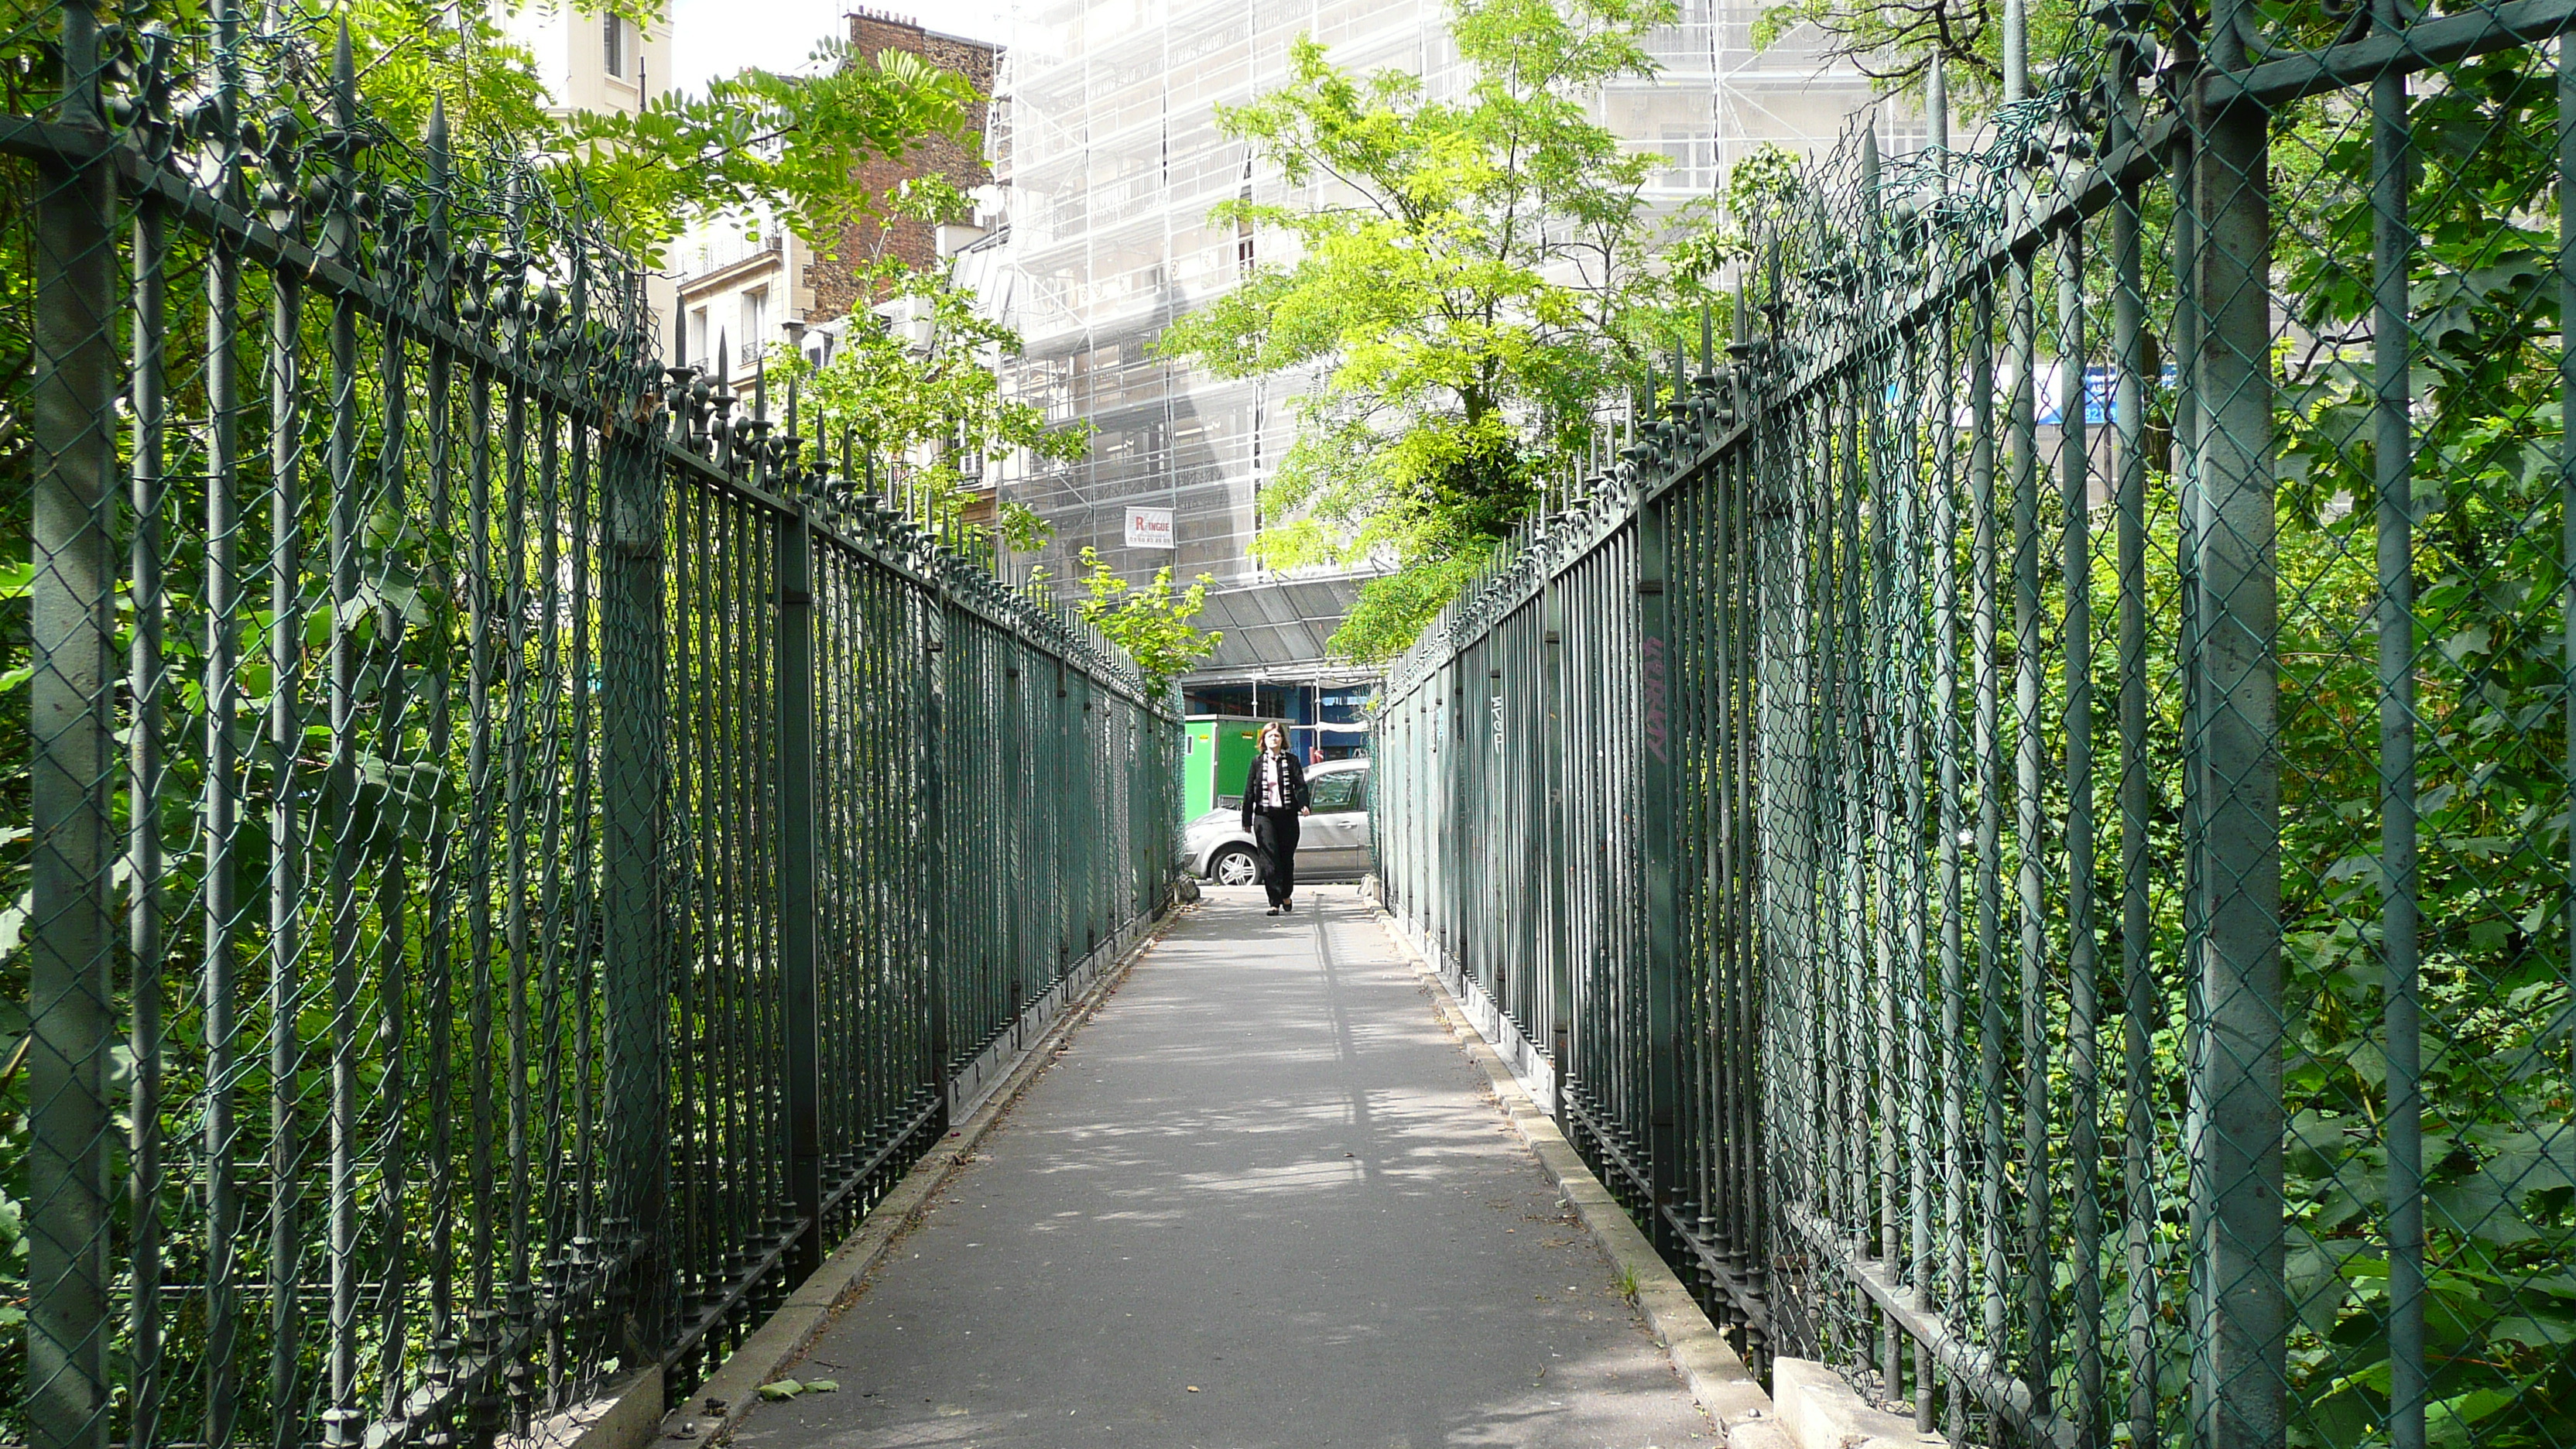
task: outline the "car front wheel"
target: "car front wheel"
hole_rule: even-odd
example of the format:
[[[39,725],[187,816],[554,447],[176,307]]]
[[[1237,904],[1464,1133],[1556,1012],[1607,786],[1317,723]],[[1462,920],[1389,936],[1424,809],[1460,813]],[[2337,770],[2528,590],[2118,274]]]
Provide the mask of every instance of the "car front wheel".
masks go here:
[[[1259,879],[1260,873],[1257,855],[1251,850],[1238,845],[1222,851],[1211,863],[1208,876],[1216,883],[1229,886],[1254,885]]]

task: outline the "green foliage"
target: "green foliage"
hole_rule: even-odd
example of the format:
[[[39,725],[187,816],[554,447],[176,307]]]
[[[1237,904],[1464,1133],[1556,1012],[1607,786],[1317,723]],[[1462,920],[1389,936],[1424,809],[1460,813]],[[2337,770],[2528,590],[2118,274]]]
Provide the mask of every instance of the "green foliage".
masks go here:
[[[870,195],[856,180],[859,167],[871,159],[901,157],[924,136],[961,133],[979,98],[964,77],[891,49],[871,59],[852,55],[841,41],[826,38],[812,51],[810,74],[790,78],[752,69],[713,84],[706,95],[666,94],[639,114],[591,112],[576,116],[565,137],[582,182],[641,247],[670,241],[692,215],[772,204],[796,234],[829,252],[846,225],[883,209],[891,199]]]
[[[345,17],[350,25],[362,97],[395,137],[424,136],[434,102],[444,105],[461,165],[492,152],[542,158],[562,197],[584,196],[610,224],[617,240],[640,255],[653,256],[697,217],[770,206],[802,237],[828,252],[850,221],[883,211],[894,199],[869,194],[858,168],[872,159],[901,157],[925,137],[963,134],[979,98],[965,78],[900,52],[855,56],[838,37],[818,40],[806,74],[787,77],[753,69],[714,83],[704,95],[666,92],[638,116],[604,111],[551,115],[534,56],[511,39],[504,24],[513,7],[498,0],[355,0],[336,6],[303,0],[307,27]],[[657,0],[613,0],[610,8],[642,28],[662,20]]]
[[[2443,1449],[2553,1449],[2576,1441],[2576,1096],[2571,1098],[2567,593],[2556,81],[2547,51],[2522,49],[2450,64],[2409,84],[2408,274],[2411,628],[2403,642],[2414,703],[2417,931],[2429,1441]],[[2299,1449],[2386,1444],[2392,1391],[2388,1108],[2402,1084],[2388,1061],[2388,880],[2382,853],[2378,374],[2373,357],[2373,135],[2357,91],[2288,104],[2272,117],[2273,290],[2281,305],[2274,352],[2283,964],[2288,1441]],[[2168,1425],[2190,1412],[2186,1109],[2192,957],[2179,889],[2153,889],[2152,959],[2163,995],[2150,1028],[2161,1131],[2154,1193],[2168,1214],[2147,1229],[2164,1261],[2161,1388]],[[2150,880],[2186,880],[2182,835],[2181,518],[2193,506],[2152,447],[2147,546],[2151,772],[2163,797],[2150,827]],[[1984,0],[1859,10],[1801,3],[1771,9],[1765,29],[1815,20],[1849,58],[1890,79],[1916,74],[1936,50],[1990,99],[1999,76],[1999,38]],[[2313,6],[2264,10],[2263,29],[2286,50],[2334,44],[2350,17]],[[2173,201],[2163,185],[2147,188],[2149,327],[2172,316],[2172,274],[2159,260]],[[2050,56],[2079,23],[2073,5],[2032,5],[2032,56]],[[1729,202],[1738,218],[1795,194],[1798,181],[1738,175]],[[2056,721],[2065,707],[2063,657],[2052,650],[2040,716]],[[2097,521],[2093,599],[2116,598],[2119,582]],[[2097,674],[2095,741],[2117,738],[2114,694]],[[2097,776],[2096,821],[2117,818],[2117,781]],[[2173,392],[2149,399],[2150,436],[2173,426]],[[2096,615],[2095,668],[2116,656],[2108,620]],[[2105,258],[2093,254],[2087,295],[2108,292]]]
[[[422,870],[468,835],[507,858],[540,860],[551,877],[596,882],[599,793],[589,782],[598,752],[564,742],[596,739],[602,673],[594,647],[609,619],[601,607],[595,452],[573,452],[594,462],[566,464],[555,449],[561,438],[600,436],[549,407],[536,407],[526,453],[510,444],[511,476],[488,508],[478,499],[467,523],[461,443],[453,453],[457,488],[432,483],[425,434],[442,417],[453,440],[467,435],[469,417],[486,426],[517,420],[462,366],[443,390],[431,390],[416,332],[396,344],[369,317],[358,323],[360,365],[350,377],[334,376],[333,307],[307,304],[292,321],[269,323],[279,280],[262,265],[244,265],[231,315],[219,324],[209,311],[209,252],[201,229],[174,223],[168,228],[166,370],[172,424],[166,439],[167,483],[157,507],[164,556],[156,729],[169,753],[158,796],[142,796],[121,779],[105,796],[117,837],[158,820],[165,853],[161,883],[164,953],[171,962],[201,963],[212,956],[198,902],[206,889],[204,801],[218,779],[251,803],[227,830],[245,891],[263,890],[258,873],[289,852],[314,852],[363,852],[371,873],[403,860],[385,842],[403,842],[411,869]],[[469,212],[457,226],[488,250],[508,246],[477,173],[496,158],[528,158],[559,194],[530,197],[529,249],[544,256],[575,218],[596,211],[612,219],[625,242],[648,250],[672,234],[685,214],[758,201],[782,210],[793,224],[832,225],[859,206],[930,205],[939,199],[930,187],[898,200],[867,196],[855,175],[856,160],[899,151],[924,131],[954,126],[971,94],[963,80],[906,63],[881,68],[855,61],[842,70],[803,81],[751,76],[718,88],[716,96],[745,116],[746,133],[696,103],[676,106],[685,123],[620,136],[548,114],[533,55],[509,40],[500,3],[434,4],[409,0],[354,0],[332,7],[290,1],[279,19],[280,35],[250,37],[243,58],[257,88],[246,110],[264,127],[279,109],[293,108],[309,137],[337,20],[348,20],[366,126],[377,134],[360,165],[375,181],[417,189],[427,166],[418,149],[435,110],[446,115]],[[29,1077],[26,1046],[29,990],[30,732],[0,728],[0,1377],[16,1383],[26,1365],[27,1259]],[[21,159],[0,161],[0,543],[0,705],[23,717],[33,668],[28,611],[32,455],[23,425],[33,366],[33,199],[42,192],[33,167]],[[204,419],[221,407],[240,428],[247,452],[281,449],[298,477],[273,506],[265,494],[234,535],[245,560],[268,558],[276,532],[293,531],[301,563],[236,594],[222,632],[208,629],[214,547],[192,524],[207,517],[217,476]],[[252,1028],[296,1045],[290,1057],[245,1056],[248,1066],[213,1090],[293,1104],[278,1131],[287,1143],[317,1129],[335,1077],[330,1046],[336,1024],[394,1021],[370,964],[363,992],[338,1018],[319,988]],[[496,789],[471,792],[468,735],[482,721],[464,710],[469,635],[476,664],[530,683],[512,696],[511,716],[545,739],[526,775],[546,804],[536,812],[503,811]],[[354,1089],[367,1103],[369,1134],[397,1127],[409,1133],[412,1164],[425,1163],[432,1120],[417,1056],[429,1038],[415,1014],[410,1038],[379,1040],[372,1026],[356,1059]],[[159,1204],[118,1201],[110,1228],[121,1265],[137,1215],[149,1212],[178,1228],[162,1242],[168,1284],[188,1284],[207,1271],[201,1183],[184,1169],[165,1177]],[[465,908],[461,900],[380,894],[369,884],[348,928],[416,955],[395,968],[424,983],[433,969],[423,943]],[[181,1306],[172,1308],[170,1345],[180,1346],[164,1381],[165,1424],[196,1422],[210,1381],[195,1353],[204,1325]],[[162,1045],[173,1081],[201,1086],[211,1028],[204,999],[171,992]],[[14,88],[45,92],[47,62],[39,42],[52,32],[40,7],[0,28],[0,69]],[[597,949],[594,887],[547,891],[537,935],[576,954]],[[183,115],[205,73],[209,48],[201,4],[179,0],[150,14],[179,33]],[[371,257],[399,296],[415,254],[387,210],[361,215]],[[330,678],[330,661],[345,647],[364,680],[352,707],[371,723],[335,735],[319,681]],[[280,1301],[302,1341],[277,1347],[307,1386],[327,1379],[327,1337],[288,1295]],[[285,342],[302,361],[294,421],[283,424],[272,409],[263,367],[280,343],[275,327],[291,328]],[[266,1404],[255,1393],[235,1431],[243,1438],[292,1437],[311,1402],[299,1397]],[[117,1379],[117,1432],[123,1432],[137,1373],[130,1321],[119,1306],[107,1346]],[[220,336],[245,369],[240,402],[212,404],[206,391],[207,357]],[[583,386],[621,387],[598,358],[542,350],[530,354]],[[273,1273],[316,1274],[318,1258],[281,1267],[246,1239],[230,1270],[246,1281],[273,1281]],[[119,683],[139,608],[130,588],[121,584],[108,602],[120,629],[110,653]],[[402,1233],[414,1247],[432,1238],[428,1200],[415,1192],[399,1209],[404,1218],[369,1231]],[[255,1314],[233,1346],[243,1364],[265,1363],[272,1351],[270,1319]],[[130,996],[161,973],[119,966],[108,1011],[121,1023],[135,1008]],[[357,421],[347,481],[335,486],[323,463],[343,436],[333,426],[336,410]],[[0,1396],[0,1442],[28,1439],[26,1396]],[[407,453],[389,449],[390,390],[405,388],[409,389]],[[311,936],[282,933],[271,959],[280,973],[299,973],[318,960],[290,942]],[[412,486],[364,493],[344,541],[334,503],[346,488],[382,490],[389,472]],[[505,1071],[486,1061],[481,1071],[458,1071],[459,1114],[473,1075],[478,1091],[505,1091]],[[373,1316],[353,1329],[359,1360],[375,1371],[384,1332]],[[129,1102],[131,1055],[116,1047],[111,1091],[121,1113]],[[136,878],[122,862],[108,885],[120,915],[137,892]],[[198,743],[213,733],[239,752],[218,776]],[[374,1197],[387,1170],[371,1146],[355,1190]],[[621,13],[640,24],[658,19],[650,0],[614,0]],[[517,622],[505,629],[476,626],[470,610],[496,608]],[[484,1215],[485,1232],[544,1234],[543,1223],[494,1228],[506,1210]],[[563,1045],[552,1005],[531,1040]],[[386,1238],[371,1238],[369,1272],[396,1259]],[[703,667],[677,632],[671,636],[680,672]],[[112,332],[121,351],[129,326],[121,282]],[[119,724],[141,731],[140,709],[130,697],[118,700]],[[417,1337],[414,1362],[391,1364],[395,1384],[417,1383]],[[380,358],[407,354],[406,371],[389,384]],[[216,669],[210,633],[225,638],[230,663]],[[585,1374],[615,1366],[579,1347]],[[164,1298],[172,1306],[204,1302],[194,1289]],[[341,567],[355,580],[346,599],[334,598]],[[121,1160],[100,1170],[121,1187],[128,1180]],[[307,893],[298,908],[309,925],[319,893]],[[709,802],[681,795],[675,808],[705,811]],[[167,1125],[174,1143],[190,1141],[174,1114]],[[289,659],[302,680],[280,676],[276,656]],[[116,428],[120,465],[134,432]],[[708,139],[719,134],[741,142],[729,152]],[[510,607],[541,590],[548,604]],[[124,273],[126,253],[111,257],[112,274]],[[121,563],[130,511],[115,546]],[[493,325],[488,312],[467,334]],[[246,914],[230,924],[254,931]],[[370,199],[389,194],[371,183]]]
[[[1079,582],[1083,592],[1075,601],[1080,618],[1100,629],[1129,653],[1157,692],[1209,656],[1223,637],[1220,632],[1197,629],[1191,622],[1202,610],[1212,577],[1202,574],[1176,596],[1171,566],[1162,567],[1146,585],[1134,585],[1110,568],[1088,545],[1080,555],[1086,572]]]
[[[1776,143],[1762,142],[1730,166],[1723,191],[1723,217],[1672,239],[1663,252],[1663,266],[1689,291],[1695,292],[1729,263],[1749,257],[1748,235],[1766,224],[1777,224],[1797,211],[1807,184],[1800,155]],[[1732,314],[1732,298],[1718,297],[1712,310]]]
[[[1398,570],[1363,591],[1363,628],[1336,634],[1333,647],[1361,658],[1384,659],[1410,641],[1425,598],[1466,576],[1458,561],[1483,555],[1579,457],[1598,403],[1624,388],[1695,296],[1699,273],[1666,274],[1648,264],[1663,230],[1642,200],[1651,159],[1628,153],[1587,108],[1605,81],[1652,73],[1644,35],[1673,14],[1667,0],[1475,0],[1459,7],[1451,33],[1475,80],[1455,102],[1425,100],[1419,77],[1389,69],[1358,77],[1331,64],[1312,37],[1292,48],[1289,85],[1242,108],[1220,108],[1220,123],[1299,185],[1321,185],[1327,199],[1311,208],[1230,201],[1213,218],[1289,239],[1294,261],[1256,265],[1242,287],[1172,325],[1161,349],[1230,378],[1312,368],[1321,382],[1297,403],[1301,433],[1263,497],[1272,524],[1255,545],[1273,567],[1380,557]]]
[[[1333,648],[1362,660],[1388,660],[1402,653],[1470,581],[1492,553],[1492,543],[1476,539],[1454,551],[1432,558],[1365,585],[1333,639]]]
[[[2419,936],[2431,1442],[2536,1449],[2576,1439],[2576,1283],[2565,1272],[2576,1229],[2576,1131],[2568,1127],[2567,746],[2562,383],[2554,195],[2555,77],[2528,52],[2455,64],[2412,102],[2417,167],[2409,216],[2418,241],[2410,274],[2412,486]],[[2284,910],[2293,1034],[2287,1067],[2293,1294],[2302,1319],[2291,1348],[2296,1442],[2355,1443],[2375,1432],[2388,1403],[2388,1265],[2381,1248],[2387,1159],[2379,1124],[2386,1096],[2378,767],[2375,372],[2362,345],[2317,342],[2284,351],[2281,520]],[[2372,225],[2369,133],[2312,103],[2275,122],[2287,190],[2276,257],[2301,330],[2317,339],[2368,335]]]
[[[437,0],[351,0],[342,6],[306,5],[310,25],[344,17],[349,25],[361,98],[393,135],[409,139],[425,136],[434,104],[443,103],[456,153],[467,161],[488,153],[544,148],[559,126],[547,113],[548,99],[532,54],[504,28],[511,8],[498,4],[458,4]],[[656,17],[651,0],[621,0],[611,8],[639,25]]]
[[[924,526],[953,534],[973,496],[966,464],[1020,448],[1050,462],[1079,462],[1091,445],[1087,427],[1051,428],[1041,406],[1004,397],[997,370],[1000,359],[1021,350],[1018,335],[978,310],[973,292],[954,285],[944,270],[913,269],[897,259],[881,257],[854,268],[861,296],[915,304],[928,329],[926,347],[907,329],[876,326],[862,313],[823,368],[813,370],[792,347],[773,348],[770,363],[779,381],[799,379],[806,411],[800,427],[837,453],[853,445],[880,473],[875,483]],[[1003,500],[995,523],[1001,543],[1018,552],[1034,551],[1052,532],[1027,505]]]

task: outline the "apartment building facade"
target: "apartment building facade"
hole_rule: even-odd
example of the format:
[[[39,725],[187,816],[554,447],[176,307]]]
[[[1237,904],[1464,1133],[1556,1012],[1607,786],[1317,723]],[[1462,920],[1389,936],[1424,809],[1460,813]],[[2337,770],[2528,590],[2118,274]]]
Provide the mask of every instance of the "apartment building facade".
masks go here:
[[[1288,375],[1228,382],[1154,355],[1155,342],[1174,319],[1226,293],[1271,240],[1207,215],[1228,198],[1311,203],[1219,129],[1217,106],[1243,104],[1285,83],[1291,43],[1310,34],[1349,70],[1402,69],[1422,76],[1428,97],[1454,96],[1470,79],[1447,34],[1447,0],[1028,0],[1004,56],[990,147],[1007,256],[988,296],[1027,342],[1010,381],[1057,420],[1096,430],[1090,457],[1076,465],[1009,468],[1001,486],[1055,528],[1044,564],[1064,574],[1087,545],[1132,579],[1169,564],[1183,580],[1203,572],[1217,580],[1204,623],[1227,636],[1210,664],[1184,682],[1197,707],[1271,710],[1329,698],[1353,672],[1333,664],[1325,648],[1367,571],[1264,572],[1249,550],[1263,523],[1259,493],[1293,439],[1292,399],[1314,379]],[[1870,95],[1868,79],[1796,34],[1757,52],[1758,0],[1686,0],[1679,20],[1650,37],[1660,73],[1609,87],[1596,113],[1633,150],[1658,157],[1649,196],[1663,207],[1710,194],[1735,158],[1769,141],[1805,151],[1831,142]]]
[[[667,17],[647,27],[599,9],[569,4],[553,6],[528,5],[511,12],[505,24],[511,39],[531,52],[552,113],[561,116],[577,112],[637,113],[669,90],[675,66],[673,30]],[[647,273],[647,302],[658,328],[666,328],[676,305],[676,290],[667,274]]]
[[[531,51],[552,108],[558,112],[615,112],[634,114],[669,89],[673,60],[673,35],[667,19],[648,27],[600,10],[567,5],[554,7],[528,6],[512,12],[507,23],[511,38]]]

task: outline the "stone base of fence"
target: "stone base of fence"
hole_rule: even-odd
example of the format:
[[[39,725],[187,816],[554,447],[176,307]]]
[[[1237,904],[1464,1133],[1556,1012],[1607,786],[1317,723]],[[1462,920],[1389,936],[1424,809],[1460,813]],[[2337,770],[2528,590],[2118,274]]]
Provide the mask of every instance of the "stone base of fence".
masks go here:
[[[1910,1413],[1898,1414],[1878,1407],[1859,1395],[1841,1375],[1819,1361],[1784,1356],[1773,1361],[1772,1386],[1780,1430],[1790,1449],[1942,1449],[1947,1444],[1940,1434],[1918,1430]]]

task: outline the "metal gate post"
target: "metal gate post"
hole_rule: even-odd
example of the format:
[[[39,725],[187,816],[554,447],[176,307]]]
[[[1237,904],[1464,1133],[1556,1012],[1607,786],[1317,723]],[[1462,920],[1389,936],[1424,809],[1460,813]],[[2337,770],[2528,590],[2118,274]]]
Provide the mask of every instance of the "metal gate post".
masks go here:
[[[671,1143],[667,1125],[670,979],[662,878],[667,771],[662,467],[649,431],[612,433],[604,452],[607,528],[602,605],[604,761],[603,796],[606,891],[602,975],[613,1170],[609,1199],[611,1244],[633,1246],[616,1306],[638,1341],[628,1345],[638,1357],[665,1339],[672,1269],[666,1232]]]
[[[1080,732],[1081,790],[1081,825],[1069,832],[1084,856],[1080,883],[1085,944],[1075,959],[1086,959],[1099,945],[1102,936],[1100,908],[1108,855],[1102,833],[1108,817],[1101,805],[1107,793],[1098,787],[1102,779],[1103,754],[1094,726],[1099,716],[1095,706],[1093,677],[1085,670],[1074,675],[1080,707],[1071,718]]]
[[[1544,771],[1546,915],[1541,941],[1547,990],[1554,1115],[1561,1132],[1571,1123],[1567,1103],[1570,1069],[1572,997],[1571,938],[1567,928],[1568,862],[1564,801],[1566,787],[1565,736],[1564,598],[1561,584],[1551,575],[1542,585],[1541,608],[1545,738],[1541,743]]]
[[[114,1037],[109,879],[112,833],[114,691],[111,682],[116,392],[111,176],[103,145],[97,161],[44,164],[35,226],[35,367],[31,403],[35,464],[30,696],[32,924],[30,961],[28,1318],[24,1400],[37,1449],[101,1449],[108,1443],[110,1386],[109,1055]],[[67,82],[59,119],[106,140],[99,109],[96,17],[82,0],[62,6],[62,55]]]
[[[1072,959],[1070,944],[1073,885],[1079,862],[1069,866],[1061,847],[1046,851],[1050,884],[1050,929],[1054,944],[1053,955],[1034,972],[1024,976],[1022,963],[1014,963],[1009,1006],[1014,1032],[1019,1030],[1022,1014],[1039,981],[1052,982],[1066,971]],[[1060,653],[1053,658],[1053,702],[1048,706],[1049,734],[1047,753],[1049,775],[1047,822],[1058,828],[1073,819],[1071,780],[1078,757],[1068,689],[1068,666]]]
[[[924,1003],[927,1016],[925,1083],[936,1095],[935,1131],[946,1132],[952,1104],[948,1075],[951,1056],[948,991],[943,971],[948,958],[945,936],[947,865],[946,807],[942,758],[947,662],[945,597],[933,592],[923,602],[922,674],[924,681],[917,745],[922,794],[925,887],[920,891]],[[1000,714],[1005,723],[1013,716],[1007,707]]]
[[[2206,1416],[2196,1435],[2205,1449],[2276,1449],[2285,1442],[2286,1298],[2284,1284],[2282,1017],[2275,553],[2267,113],[2247,100],[2217,106],[2194,96],[2196,205],[2203,237],[2192,287],[2203,323],[2196,371],[2203,429],[2198,441],[2199,503],[2194,539],[2203,620],[2195,659],[2201,699],[2201,748],[2187,786],[2199,799],[2205,925],[2198,962],[2206,1022],[2193,1070],[2199,1140],[2192,1144],[2194,1218],[2205,1226],[2199,1264],[2208,1319],[2199,1356]],[[2213,36],[2250,36],[2260,22],[2248,0],[2225,0],[2213,14]],[[2242,41],[2221,41],[2210,54],[2217,70],[2247,69],[2253,61]]]
[[[1649,1154],[1656,1213],[1649,1226],[1658,1245],[1672,1246],[1664,1209],[1673,1209],[1681,1180],[1680,1142],[1681,1050],[1680,969],[1674,875],[1675,840],[1673,801],[1679,773],[1671,757],[1670,698],[1671,644],[1666,588],[1669,566],[1664,503],[1651,501],[1638,509],[1637,600],[1639,613],[1640,685],[1639,812],[1645,912],[1647,1039],[1645,1046],[1650,1133]]]
[[[1448,785],[1440,805],[1440,926],[1431,936],[1440,946],[1440,970],[1466,981],[1466,889],[1469,837],[1465,805],[1468,774],[1468,741],[1476,737],[1476,725],[1466,711],[1466,666],[1459,651],[1451,649],[1439,672],[1448,706]],[[1449,619],[1441,619],[1431,626],[1444,631]]]
[[[821,1266],[824,1255],[818,956],[814,809],[813,550],[810,518],[801,503],[776,522],[779,592],[776,618],[779,722],[780,912],[779,916],[790,1198],[803,1223],[789,1254],[788,1277],[798,1282]]]

